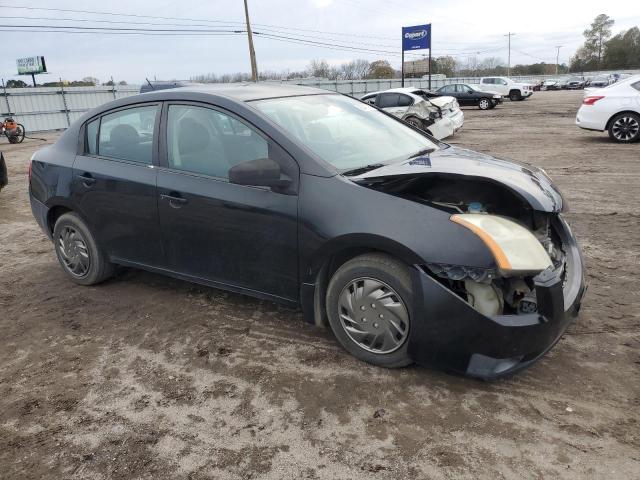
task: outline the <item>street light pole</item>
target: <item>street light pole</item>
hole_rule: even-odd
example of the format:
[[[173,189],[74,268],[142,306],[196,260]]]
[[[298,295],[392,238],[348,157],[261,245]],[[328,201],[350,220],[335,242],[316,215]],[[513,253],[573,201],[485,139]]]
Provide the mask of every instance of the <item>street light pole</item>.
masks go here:
[[[245,13],[249,47],[250,58],[252,75],[252,81],[257,83],[258,77],[257,64],[253,41],[251,26],[250,24],[247,0],[244,0]]]
[[[511,42],[511,37],[515,35],[515,33],[508,32],[510,33],[503,35],[508,37],[508,66],[507,75],[509,78],[510,74],[510,68],[511,62],[510,62]]]
[[[556,46],[555,48],[557,49],[556,64],[556,69],[555,73],[557,77],[558,74],[559,66],[559,51],[562,46]]]

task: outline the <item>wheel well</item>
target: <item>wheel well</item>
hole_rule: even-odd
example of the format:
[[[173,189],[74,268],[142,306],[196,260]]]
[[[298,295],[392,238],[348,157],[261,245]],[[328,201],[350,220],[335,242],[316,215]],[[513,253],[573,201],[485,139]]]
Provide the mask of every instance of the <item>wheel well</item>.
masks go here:
[[[640,113],[631,110],[627,110],[625,111],[621,111],[616,113],[609,118],[606,124],[605,129],[606,130],[608,130],[613,119],[617,116],[624,113],[633,114],[640,117]]]
[[[358,256],[369,253],[381,253],[389,255],[395,258],[398,258],[391,253],[379,249],[364,247],[350,247],[345,249],[335,252],[323,261],[321,268],[318,271],[315,281],[314,321],[315,325],[324,326],[328,325],[325,300],[328,285],[335,272],[346,262]]]
[[[73,211],[69,208],[64,206],[54,206],[48,211],[47,218],[47,224],[49,231],[53,233],[54,226],[58,218],[64,214]]]
[[[519,94],[521,94],[521,91],[518,89],[512,89],[509,91],[509,95],[510,95],[515,92]]]

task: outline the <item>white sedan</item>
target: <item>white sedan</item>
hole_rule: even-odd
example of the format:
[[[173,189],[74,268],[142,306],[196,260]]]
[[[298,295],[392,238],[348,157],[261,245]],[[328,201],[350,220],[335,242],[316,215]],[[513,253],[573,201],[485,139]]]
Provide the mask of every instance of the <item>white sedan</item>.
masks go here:
[[[464,124],[464,115],[455,97],[445,96],[427,98],[427,94],[422,89],[410,88],[396,88],[383,91],[369,93],[363,96],[361,100],[376,106],[404,120],[408,123],[427,132],[440,141],[456,133]]]
[[[626,79],[601,89],[587,89],[581,106],[577,113],[576,120],[576,125],[583,129],[601,131],[608,131],[610,138],[618,142],[628,143],[640,140],[640,75],[635,75]]]

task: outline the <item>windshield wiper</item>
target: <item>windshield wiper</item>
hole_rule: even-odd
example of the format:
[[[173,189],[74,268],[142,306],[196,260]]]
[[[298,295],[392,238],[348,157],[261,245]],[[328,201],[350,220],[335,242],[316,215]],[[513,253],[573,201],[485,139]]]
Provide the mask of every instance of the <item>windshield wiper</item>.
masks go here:
[[[425,148],[425,149],[418,151],[408,157],[407,158],[407,159],[411,159],[424,155],[434,152],[436,150],[433,148]]]
[[[377,163],[379,164],[372,164],[346,171],[342,172],[343,175],[348,176],[355,176],[360,175],[369,171],[385,166],[385,164]]]

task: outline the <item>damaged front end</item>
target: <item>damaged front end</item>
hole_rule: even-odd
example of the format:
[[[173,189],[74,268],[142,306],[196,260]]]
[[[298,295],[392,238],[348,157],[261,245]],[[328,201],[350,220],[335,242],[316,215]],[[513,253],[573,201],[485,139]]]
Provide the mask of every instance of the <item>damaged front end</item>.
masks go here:
[[[425,321],[414,323],[409,349],[412,358],[419,363],[432,363],[473,376],[489,379],[518,371],[542,356],[552,347],[578,312],[584,289],[584,277],[580,250],[568,226],[560,215],[565,203],[545,173],[480,155],[466,168],[455,162],[448,167],[441,162],[443,155],[437,153],[430,158],[424,157],[412,175],[410,162],[385,171],[374,172],[359,181],[362,185],[448,212],[450,220],[478,235],[493,254],[495,265],[491,268],[449,263],[445,264],[427,261],[416,268],[414,282],[418,287],[415,317]],[[454,239],[450,248],[457,248]]]

